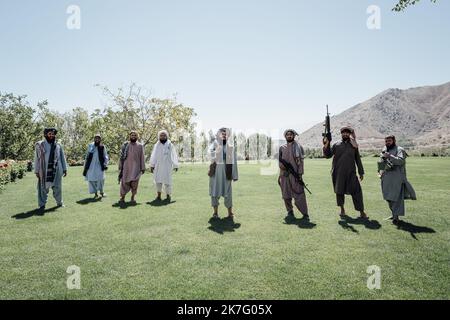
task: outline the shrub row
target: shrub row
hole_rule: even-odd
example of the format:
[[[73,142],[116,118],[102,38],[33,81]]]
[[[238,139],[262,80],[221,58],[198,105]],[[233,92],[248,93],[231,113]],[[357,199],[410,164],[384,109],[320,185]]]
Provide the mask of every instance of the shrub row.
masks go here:
[[[27,161],[23,161],[17,162],[13,160],[0,160],[0,190],[3,190],[8,183],[15,182],[20,179],[22,179],[25,175],[27,170],[29,170],[29,164]]]

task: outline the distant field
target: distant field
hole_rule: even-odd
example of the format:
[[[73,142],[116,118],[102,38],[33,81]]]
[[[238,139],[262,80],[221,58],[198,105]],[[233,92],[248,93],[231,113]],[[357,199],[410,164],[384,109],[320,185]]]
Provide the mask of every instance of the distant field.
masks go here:
[[[174,176],[174,202],[164,206],[154,206],[148,203],[155,197],[150,173],[141,179],[137,206],[122,209],[116,206],[118,188],[115,167],[108,171],[106,190],[108,197],[99,202],[91,202],[80,167],[70,168],[68,177],[64,181],[65,208],[47,212],[44,216],[33,215],[36,204],[35,178],[31,173],[18,183],[9,185],[0,195],[0,299],[450,299],[450,158],[409,158],[407,167],[409,179],[416,189],[419,200],[407,203],[406,221],[399,229],[388,221],[389,210],[382,198],[376,170],[376,158],[363,158],[367,176],[363,183],[365,203],[371,222],[365,223],[357,219],[339,220],[330,178],[331,160],[307,160],[305,179],[313,193],[308,199],[311,217],[310,223],[299,219],[287,223],[276,175],[260,175],[261,166],[256,164],[240,164],[240,180],[234,185],[235,221],[210,221],[211,213],[206,165],[185,165]],[[68,290],[66,286],[67,268],[70,264],[81,267],[81,290]],[[368,276],[367,267],[375,264],[381,268],[381,290],[369,290],[366,285]],[[349,216],[358,217],[351,204],[351,198],[347,198],[346,208]],[[55,204],[50,196],[49,208]],[[221,206],[221,216],[227,211]]]

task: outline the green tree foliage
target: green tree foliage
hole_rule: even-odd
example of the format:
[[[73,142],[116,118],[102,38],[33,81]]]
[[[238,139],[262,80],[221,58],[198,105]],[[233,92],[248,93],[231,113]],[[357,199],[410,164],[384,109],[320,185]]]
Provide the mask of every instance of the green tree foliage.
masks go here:
[[[185,106],[177,101],[176,96],[169,98],[163,99],[152,97],[150,93],[145,89],[132,83],[128,88],[120,88],[115,91],[111,90],[105,86],[101,87],[104,95],[108,100],[107,105],[101,114],[98,110],[94,117],[97,121],[98,130],[102,132],[105,140],[105,144],[108,143],[110,150],[112,154],[119,154],[121,145],[127,137],[130,130],[136,130],[139,134],[141,142],[146,146],[152,146],[157,140],[157,135],[158,131],[164,129],[168,131],[170,135],[170,139],[175,143],[182,141],[183,137],[192,135],[195,125],[192,118],[196,115],[193,108]]]
[[[87,149],[87,145],[93,140],[94,130],[88,111],[78,107],[72,110],[72,112],[67,113],[63,116],[65,121],[62,127],[64,132],[64,137],[63,142],[66,154],[72,159],[77,160],[83,159]]]
[[[9,93],[4,94],[0,93],[0,159],[16,159],[21,160],[30,158],[33,152],[34,141],[40,134],[41,130],[38,119],[39,117],[38,111],[32,107],[26,100],[26,95],[19,96]],[[37,104],[37,110],[44,109],[48,102],[44,101]]]
[[[131,129],[139,132],[141,142],[146,146],[152,146],[157,140],[157,132],[163,128],[169,131],[171,140],[176,143],[186,137],[193,136],[195,125],[193,118],[195,114],[193,108],[185,106],[177,101],[176,97],[162,99],[153,97],[144,89],[132,83],[127,89],[121,88],[115,91],[110,90],[106,87],[101,87],[107,99],[107,103],[103,110],[97,109],[90,113],[85,109],[78,107],[69,112],[60,113],[49,108],[47,101],[40,102],[34,109],[26,100],[26,96],[16,96],[12,94],[0,94],[0,159],[33,159],[34,143],[43,138],[43,128],[48,127],[54,127],[58,129],[57,139],[63,146],[69,161],[83,161],[88,144],[93,141],[93,136],[97,133],[101,133],[104,144],[108,146],[109,153],[113,159],[117,159],[122,144],[127,138]],[[148,156],[151,150],[147,150]]]
[[[414,5],[420,1],[421,0],[399,0],[399,1],[392,10],[398,12],[403,11],[408,7],[412,5]],[[430,0],[431,2],[435,3],[438,1],[436,0]]]

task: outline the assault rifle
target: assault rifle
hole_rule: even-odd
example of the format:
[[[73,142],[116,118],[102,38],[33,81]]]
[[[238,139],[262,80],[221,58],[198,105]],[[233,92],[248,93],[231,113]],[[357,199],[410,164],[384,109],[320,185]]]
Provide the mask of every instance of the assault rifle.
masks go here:
[[[302,178],[299,174],[290,163],[283,159],[279,159],[279,160],[290,174],[292,174],[294,177],[300,184],[302,186],[307,190],[309,194],[312,194],[305,183]]]
[[[323,138],[327,137],[328,142],[330,142],[332,141],[331,128],[330,119],[330,115],[328,109],[328,104],[326,107],[327,111],[324,124],[323,124],[325,128],[323,135],[322,133]]]

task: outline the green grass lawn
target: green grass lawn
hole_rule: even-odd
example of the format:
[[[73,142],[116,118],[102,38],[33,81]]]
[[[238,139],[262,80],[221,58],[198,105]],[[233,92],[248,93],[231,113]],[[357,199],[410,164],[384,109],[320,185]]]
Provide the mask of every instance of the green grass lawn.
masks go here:
[[[366,179],[362,182],[366,208],[372,222],[365,224],[358,220],[340,222],[331,183],[329,160],[307,160],[305,179],[313,193],[308,197],[311,219],[310,224],[297,220],[288,225],[284,220],[285,212],[276,176],[260,175],[261,165],[240,164],[240,179],[234,186],[235,224],[223,220],[210,223],[211,213],[206,165],[185,165],[174,176],[174,202],[165,206],[153,206],[148,203],[155,197],[151,175],[147,174],[141,179],[137,206],[124,209],[114,206],[118,198],[117,172],[112,167],[107,176],[106,189],[108,197],[99,202],[82,201],[90,197],[80,168],[70,168],[68,177],[64,179],[64,200],[67,208],[50,211],[43,216],[32,215],[36,205],[35,176],[30,174],[16,184],[9,185],[0,195],[0,299],[7,299],[450,299],[450,159],[408,158],[408,177],[418,193],[418,201],[407,202],[406,224],[400,229],[385,220],[389,215],[388,205],[383,201],[376,171],[376,158],[365,158]],[[70,264],[81,267],[81,290],[68,290],[66,286],[67,268]],[[381,290],[369,290],[366,285],[369,275],[366,271],[371,264],[381,267]],[[349,196],[346,200],[347,214],[357,218]],[[220,214],[223,218],[227,211],[221,206]],[[50,195],[48,208],[55,205]]]

